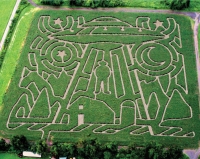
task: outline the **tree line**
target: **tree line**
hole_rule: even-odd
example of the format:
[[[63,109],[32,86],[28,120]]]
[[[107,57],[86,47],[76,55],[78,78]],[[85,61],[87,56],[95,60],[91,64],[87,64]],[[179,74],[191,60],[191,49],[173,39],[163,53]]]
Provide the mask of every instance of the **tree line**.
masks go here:
[[[160,2],[163,3],[171,9],[174,10],[181,10],[187,8],[189,8],[190,4],[190,0],[164,0]]]
[[[69,5],[72,6],[89,7],[93,8],[102,7],[110,7],[125,6],[124,0],[67,0],[69,1]],[[181,10],[189,7],[190,5],[190,0],[160,0],[160,2],[164,4],[167,7],[173,10]],[[64,0],[39,0],[40,3],[46,5],[60,6],[61,5],[64,3]]]
[[[122,0],[70,0],[70,5],[73,6],[73,5],[76,6],[91,7],[91,8],[104,7],[111,7],[124,6],[124,1]]]
[[[58,6],[62,5],[64,2],[63,0],[39,0],[40,3],[45,5],[49,5]]]
[[[84,140],[79,141],[75,143],[62,143],[54,142],[50,147],[44,139],[34,142],[28,142],[25,136],[21,135],[17,135],[12,137],[10,143],[6,143],[4,139],[0,139],[0,152],[14,152],[20,155],[24,151],[30,151],[38,153],[42,155],[42,157],[48,156],[52,156],[58,158],[61,156],[72,157],[76,157],[76,159],[84,159],[88,158],[93,159],[134,159],[173,159],[187,159],[188,157],[182,153],[182,147],[173,146],[166,148],[161,144],[153,142],[148,143],[144,143],[141,147],[139,147],[133,144],[123,147],[118,146],[115,142],[110,142],[102,144],[96,139],[92,139],[92,138]]]

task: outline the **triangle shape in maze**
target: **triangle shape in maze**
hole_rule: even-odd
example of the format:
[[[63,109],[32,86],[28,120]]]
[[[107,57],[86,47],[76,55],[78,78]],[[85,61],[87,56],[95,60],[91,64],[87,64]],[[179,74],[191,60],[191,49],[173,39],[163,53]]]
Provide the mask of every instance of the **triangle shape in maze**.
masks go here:
[[[158,80],[161,87],[163,91],[163,92],[167,93],[169,87],[171,82],[171,79],[169,74],[165,74],[167,75],[161,76],[160,75],[158,79],[160,80]]]
[[[177,85],[179,85],[186,93],[188,91],[187,86],[186,79],[186,75],[184,69],[184,67],[183,67],[177,76],[176,81]]]
[[[174,32],[175,36],[174,34],[174,41],[176,45],[180,48],[182,48],[182,44],[180,36],[180,30],[179,25],[176,24],[176,28]]]
[[[160,106],[159,101],[158,101],[156,93],[152,93],[152,95],[150,97],[148,105],[148,111],[151,119],[155,119],[157,115],[158,110]]]
[[[127,48],[130,52],[132,50],[135,44],[129,44],[131,45],[127,45]]]
[[[89,44],[79,44],[80,47],[82,51],[82,53],[81,57],[83,57],[87,49]]]
[[[182,118],[186,119],[191,117],[192,115],[191,108],[186,102],[179,92],[176,89],[172,94],[166,107],[166,110],[163,116],[164,116],[164,120],[168,120],[172,119],[176,120],[177,119],[184,119]]]
[[[50,114],[49,107],[49,99],[48,94],[46,89],[43,89],[40,94],[36,101],[36,102],[31,112],[30,117],[39,118],[48,118],[49,114]]]

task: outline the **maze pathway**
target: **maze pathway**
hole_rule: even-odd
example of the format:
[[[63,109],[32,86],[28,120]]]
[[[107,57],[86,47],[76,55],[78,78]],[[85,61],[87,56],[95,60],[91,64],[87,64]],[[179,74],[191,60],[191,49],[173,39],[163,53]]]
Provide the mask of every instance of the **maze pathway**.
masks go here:
[[[195,135],[193,128],[188,129],[188,125],[193,117],[192,105],[189,104],[186,98],[189,94],[188,83],[188,79],[185,62],[185,55],[182,44],[181,27],[174,17],[170,17],[163,19],[152,20],[150,16],[139,16],[131,22],[114,16],[97,16],[93,19],[88,20],[85,16],[77,16],[53,17],[50,15],[41,15],[37,18],[36,33],[30,39],[27,45],[28,49],[24,54],[25,60],[21,68],[21,75],[17,83],[17,88],[20,92],[16,101],[14,101],[7,122],[7,128],[13,130],[24,128],[31,132],[36,131],[42,131],[42,137],[50,136],[54,132],[78,133],[90,129],[93,134],[116,134],[126,130],[131,135],[141,135],[148,134],[152,136],[165,136],[189,138],[193,138]]]

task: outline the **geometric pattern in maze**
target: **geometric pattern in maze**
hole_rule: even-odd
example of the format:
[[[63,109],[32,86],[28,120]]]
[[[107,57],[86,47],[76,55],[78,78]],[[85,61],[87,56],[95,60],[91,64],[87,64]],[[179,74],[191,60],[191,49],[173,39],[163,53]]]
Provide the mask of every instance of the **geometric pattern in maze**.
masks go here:
[[[187,79],[181,40],[180,27],[174,18],[168,18],[161,21],[151,21],[150,17],[139,17],[135,19],[135,26],[119,18],[108,16],[103,17],[99,16],[92,20],[88,21],[81,15],[76,19],[72,16],[67,16],[66,19],[53,19],[49,16],[40,16],[38,20],[38,35],[35,37],[30,46],[31,52],[27,52],[27,58],[29,62],[21,71],[21,77],[18,83],[18,87],[24,91],[18,100],[13,105],[7,121],[7,128],[12,129],[20,129],[21,126],[28,124],[31,125],[27,129],[31,131],[42,131],[42,137],[50,136],[52,132],[80,132],[95,125],[92,133],[101,134],[115,134],[128,128],[130,135],[141,135],[148,133],[153,136],[190,137],[195,137],[194,131],[186,129],[182,123],[187,123],[193,116],[191,107],[184,98],[188,93]],[[162,25],[165,20],[168,26]]]

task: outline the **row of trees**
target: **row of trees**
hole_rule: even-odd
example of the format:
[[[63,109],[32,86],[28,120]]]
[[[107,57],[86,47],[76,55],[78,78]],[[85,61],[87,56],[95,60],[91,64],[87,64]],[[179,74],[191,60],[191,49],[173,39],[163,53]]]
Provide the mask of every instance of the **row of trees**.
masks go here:
[[[111,7],[124,6],[124,0],[69,0],[70,7],[71,6],[75,6],[90,7],[94,8],[101,7]],[[161,2],[162,3],[163,3],[171,9],[174,10],[181,10],[189,7],[190,3],[190,0],[160,0]],[[64,0],[39,0],[41,4],[48,5],[60,6],[61,5],[64,3]]]
[[[6,143],[2,138],[0,141],[0,151],[8,151],[15,152],[18,154],[22,153],[22,151],[29,150],[43,155],[41,156],[53,156],[57,158],[60,156],[75,157],[78,159],[86,159],[84,158],[97,159],[101,158],[104,159],[133,159],[131,158],[138,159],[185,159],[187,158],[182,152],[182,148],[173,146],[169,148],[164,148],[164,146],[160,144],[152,142],[153,143],[146,143],[141,147],[137,147],[136,145],[132,145],[120,148],[115,142],[111,142],[103,144],[101,144],[98,140],[94,139],[89,139],[81,141],[74,143],[62,143],[54,142],[52,146],[48,146],[46,140],[40,140],[33,143],[28,142],[25,136],[21,135],[19,136],[14,136],[11,140],[10,144]]]
[[[123,0],[70,0],[70,5],[73,6],[73,5],[76,6],[90,7],[94,8],[99,7],[110,7],[123,6],[124,2]]]
[[[64,2],[63,0],[39,0],[40,3],[45,5],[49,5],[58,6],[62,5]]]
[[[164,1],[160,1],[162,2],[166,5],[169,6],[170,9],[175,10],[181,10],[189,7],[190,5],[190,0],[162,0]]]

